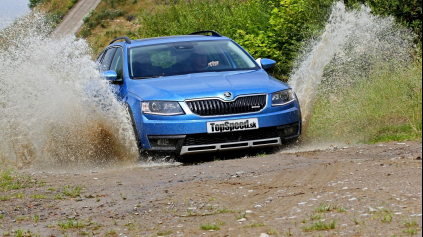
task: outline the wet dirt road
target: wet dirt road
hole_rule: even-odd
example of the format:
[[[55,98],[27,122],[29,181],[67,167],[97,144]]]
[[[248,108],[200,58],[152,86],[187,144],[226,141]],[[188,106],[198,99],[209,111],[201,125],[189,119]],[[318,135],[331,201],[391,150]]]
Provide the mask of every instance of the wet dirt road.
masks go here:
[[[14,237],[17,230],[30,231],[41,236],[255,236],[407,236],[414,233],[421,235],[422,217],[422,142],[407,142],[370,145],[291,153],[277,153],[271,155],[211,162],[188,166],[137,166],[122,169],[56,173],[32,173],[29,180],[34,184],[22,189],[9,191],[1,195],[11,197],[0,202],[0,234],[10,234]],[[23,178],[29,173],[19,172],[11,175]]]

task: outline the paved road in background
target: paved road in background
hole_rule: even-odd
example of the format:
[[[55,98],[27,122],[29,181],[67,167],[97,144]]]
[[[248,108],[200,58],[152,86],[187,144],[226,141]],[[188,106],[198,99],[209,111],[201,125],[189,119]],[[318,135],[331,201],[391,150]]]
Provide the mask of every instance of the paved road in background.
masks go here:
[[[91,10],[96,8],[97,6],[101,1],[102,0],[79,0],[76,5],[72,8],[64,18],[62,22],[55,30],[53,34],[54,35],[58,36],[77,33],[80,28],[83,24],[83,20],[84,16],[88,14]]]

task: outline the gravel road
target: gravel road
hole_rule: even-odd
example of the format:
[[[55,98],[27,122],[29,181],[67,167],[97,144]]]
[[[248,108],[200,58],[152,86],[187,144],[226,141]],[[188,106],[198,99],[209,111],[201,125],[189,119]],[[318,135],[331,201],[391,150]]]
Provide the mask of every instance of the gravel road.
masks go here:
[[[72,34],[78,33],[77,32],[83,24],[83,20],[84,16],[88,14],[91,10],[96,8],[96,6],[102,1],[100,0],[79,0],[76,4],[69,12],[64,18],[63,20],[55,30],[52,35],[58,36]]]
[[[233,237],[246,236],[407,236],[413,233],[421,235],[422,217],[422,142],[407,142],[345,147],[333,147],[323,150],[300,152],[278,152],[274,154],[210,162],[183,166],[179,164],[163,165],[138,164],[134,166],[105,170],[98,169],[61,172],[20,171],[11,175],[13,179],[27,184],[25,188],[7,191],[0,195],[7,198],[0,199],[0,234],[16,234],[19,229],[44,236],[225,236]]]

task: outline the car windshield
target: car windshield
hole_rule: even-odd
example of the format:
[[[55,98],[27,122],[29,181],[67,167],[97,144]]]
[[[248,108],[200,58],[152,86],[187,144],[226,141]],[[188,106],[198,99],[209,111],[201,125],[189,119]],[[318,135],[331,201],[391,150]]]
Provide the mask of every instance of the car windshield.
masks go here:
[[[255,70],[259,69],[255,61],[236,44],[229,40],[220,40],[217,41],[181,42],[131,48],[129,51],[129,61],[130,77],[133,79],[143,79],[196,73],[245,70]]]

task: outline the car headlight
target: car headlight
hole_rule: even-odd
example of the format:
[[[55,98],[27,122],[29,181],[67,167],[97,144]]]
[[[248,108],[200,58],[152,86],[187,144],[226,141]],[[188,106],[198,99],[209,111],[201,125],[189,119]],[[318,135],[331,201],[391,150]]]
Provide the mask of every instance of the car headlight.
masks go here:
[[[296,97],[292,89],[287,89],[289,90],[285,90],[277,92],[272,94],[272,106],[280,106],[285,105],[292,102],[296,100]]]
[[[184,113],[181,107],[178,102],[155,101],[150,101],[148,102],[142,102],[142,112],[146,114],[161,115],[169,116],[176,115],[180,115],[184,114]]]

